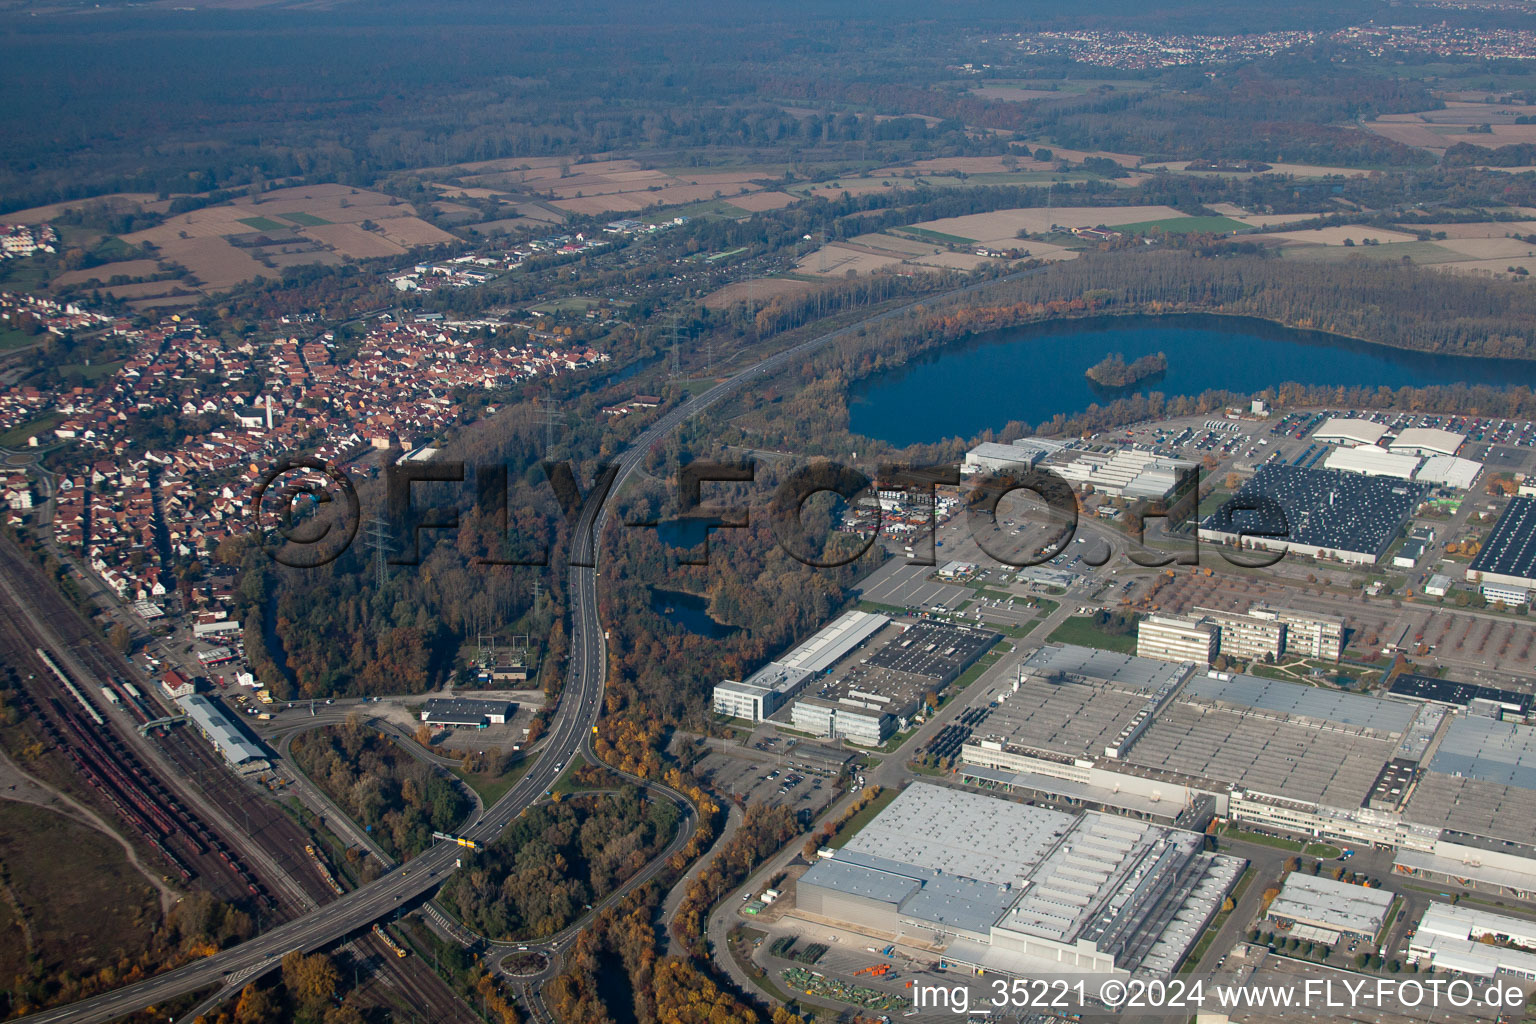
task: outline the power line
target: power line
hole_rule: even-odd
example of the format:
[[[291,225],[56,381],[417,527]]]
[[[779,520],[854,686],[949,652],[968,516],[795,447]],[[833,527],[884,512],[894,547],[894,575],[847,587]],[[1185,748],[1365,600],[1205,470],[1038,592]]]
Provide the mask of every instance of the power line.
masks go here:
[[[376,515],[368,521],[365,533],[366,539],[374,554],[376,585],[381,590],[385,587],[388,575],[388,556],[394,549],[388,522]]]
[[[565,425],[565,414],[557,409],[553,399],[540,399],[535,410],[535,421],[544,425],[544,457],[548,459],[552,458],[554,445],[554,433],[556,424]]]

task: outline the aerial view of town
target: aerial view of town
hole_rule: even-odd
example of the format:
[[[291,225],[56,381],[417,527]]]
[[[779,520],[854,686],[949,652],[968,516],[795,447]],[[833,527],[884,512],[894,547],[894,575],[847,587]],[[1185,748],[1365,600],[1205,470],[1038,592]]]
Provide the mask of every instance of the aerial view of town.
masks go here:
[[[0,1021],[55,1024],[895,1024],[899,1022],[1536,1023],[1536,6],[1521,0],[1302,0],[1294,5],[836,2],[652,4],[380,0],[0,0],[0,424]]]

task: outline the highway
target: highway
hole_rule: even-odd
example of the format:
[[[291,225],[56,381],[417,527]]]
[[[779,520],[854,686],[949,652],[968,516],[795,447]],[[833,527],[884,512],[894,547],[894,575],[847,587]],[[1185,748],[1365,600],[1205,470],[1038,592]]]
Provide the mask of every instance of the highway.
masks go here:
[[[536,763],[499,801],[461,832],[480,843],[490,843],[508,823],[541,798],[589,737],[600,714],[607,662],[605,635],[598,615],[597,582],[600,570],[575,563],[595,563],[596,545],[617,494],[651,449],[687,420],[813,351],[872,324],[901,316],[920,302],[961,295],[998,283],[994,279],[899,306],[785,349],[741,371],[663,415],[617,458],[617,475],[602,501],[588,500],[581,509],[572,536],[569,573],[571,649],[565,685],[555,709],[554,723]],[[454,867],[460,847],[442,842],[405,865],[336,900],[228,950],[123,988],[17,1019],[33,1024],[103,1024],[151,1005],[163,1003],[194,991],[235,984],[270,970],[289,951],[319,949],[386,916],[437,886]]]

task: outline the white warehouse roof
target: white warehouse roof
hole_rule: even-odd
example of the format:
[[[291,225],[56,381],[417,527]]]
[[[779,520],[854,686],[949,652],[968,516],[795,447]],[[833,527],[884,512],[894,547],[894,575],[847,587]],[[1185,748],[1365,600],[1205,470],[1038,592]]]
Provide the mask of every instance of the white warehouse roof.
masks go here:
[[[826,670],[864,641],[891,621],[887,616],[852,609],[825,627],[778,661],[779,664],[791,669],[801,669],[814,673]]]
[[[1291,919],[1305,923],[1320,925],[1332,930],[1360,935],[1374,935],[1381,927],[1395,897],[1390,891],[1374,889],[1295,871],[1288,875],[1277,898],[1271,904],[1268,913],[1270,917]]]
[[[1466,439],[1465,434],[1434,428],[1410,427],[1403,430],[1388,446],[1394,452],[1401,451],[1411,454],[1440,454],[1450,456],[1454,456]]]
[[[266,755],[260,746],[249,739],[221,709],[206,697],[199,695],[190,695],[175,699],[190,719],[208,738],[219,751],[232,765],[239,766],[255,761],[264,761]]]
[[[1536,946],[1536,921],[1508,916],[1458,905],[1454,906],[1431,902],[1422,914],[1417,931],[1419,935],[1435,935],[1464,940],[1476,940],[1485,935],[1503,936],[1521,945]]]
[[[1464,490],[1470,489],[1482,468],[1481,464],[1472,460],[1446,455],[1437,454],[1427,457],[1415,476],[1415,480],[1433,485],[1451,487]]]
[[[1330,453],[1324,462],[1325,468],[1376,476],[1393,477],[1405,480],[1411,480],[1421,461],[1418,456],[1394,454],[1372,444],[1363,444],[1355,447],[1339,448]]]
[[[1387,429],[1385,425],[1362,419],[1333,417],[1325,421],[1314,433],[1314,439],[1320,441],[1334,441],[1373,445],[1381,439]]]

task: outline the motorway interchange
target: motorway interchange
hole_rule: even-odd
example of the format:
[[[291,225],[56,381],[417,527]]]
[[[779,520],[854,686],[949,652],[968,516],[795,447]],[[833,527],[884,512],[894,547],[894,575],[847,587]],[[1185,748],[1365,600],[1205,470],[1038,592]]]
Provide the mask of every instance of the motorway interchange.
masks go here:
[[[650,427],[619,457],[613,482],[600,501],[587,501],[578,515],[569,570],[571,651],[567,674],[543,752],[532,768],[498,801],[461,830],[463,836],[479,843],[489,843],[515,818],[547,793],[569,760],[587,746],[600,713],[607,661],[605,636],[597,611],[596,539],[607,522],[611,501],[648,453],[682,423],[809,352],[874,322],[903,314],[908,306],[899,306],[856,324],[801,342],[743,370],[664,415]],[[232,995],[246,981],[276,967],[287,952],[315,950],[363,929],[435,889],[454,867],[459,846],[443,843],[364,886],[235,947],[149,979],[81,1001],[18,1019],[36,1024],[103,1024],[126,1014],[197,991],[217,989]],[[57,638],[44,622],[31,623],[43,646],[55,646]],[[556,936],[547,946],[556,951],[564,939]],[[954,294],[972,291],[982,285],[972,285]]]

